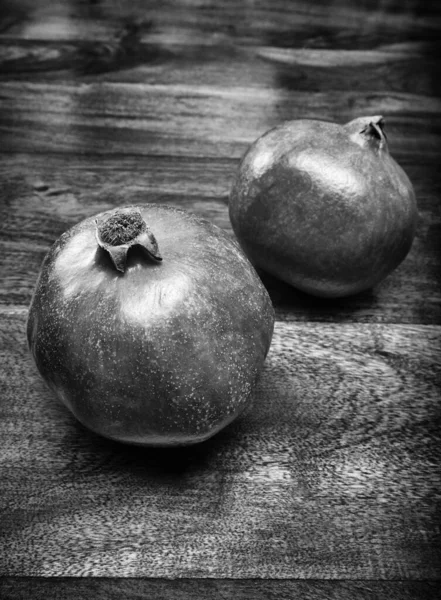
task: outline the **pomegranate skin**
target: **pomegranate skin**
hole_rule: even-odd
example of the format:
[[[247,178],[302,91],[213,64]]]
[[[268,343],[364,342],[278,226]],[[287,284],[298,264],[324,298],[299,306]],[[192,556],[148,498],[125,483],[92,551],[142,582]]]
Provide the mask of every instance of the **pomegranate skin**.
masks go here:
[[[322,297],[339,297],[352,295],[375,286],[397,267],[407,255],[414,239],[417,220],[417,203],[412,185],[406,174],[389,153],[381,116],[358,118],[344,125],[316,120],[296,120],[285,123],[265,133],[250,146],[240,164],[230,195],[229,212],[232,227],[241,245],[253,264],[305,292]]]

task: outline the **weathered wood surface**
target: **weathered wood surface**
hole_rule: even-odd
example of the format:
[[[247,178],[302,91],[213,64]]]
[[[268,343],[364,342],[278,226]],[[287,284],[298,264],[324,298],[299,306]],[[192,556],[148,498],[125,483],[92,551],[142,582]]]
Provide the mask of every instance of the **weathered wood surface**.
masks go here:
[[[435,598],[441,574],[441,374],[441,213],[441,90],[439,72],[441,8],[438,2],[413,1],[402,3],[260,0],[254,2],[199,0],[158,2],[3,0],[0,4],[0,572],[0,597],[291,598]],[[342,301],[314,300],[261,273],[276,308],[277,320],[274,341],[250,412],[206,444],[179,452],[138,450],[101,440],[81,428],[47,391],[27,353],[24,335],[26,312],[41,260],[55,238],[80,219],[118,204],[151,201],[181,206],[213,221],[232,235],[227,208],[229,189],[241,155],[256,136],[285,119],[306,117],[345,121],[365,113],[384,114],[391,152],[415,183],[420,215],[415,243],[405,262],[376,289]]]
[[[86,432],[52,396],[35,373],[24,339],[25,310],[4,313],[2,321],[3,368],[0,431],[3,446],[0,461],[3,554],[0,558],[0,572],[9,575],[62,576],[113,576],[248,578],[333,578],[402,579],[435,578],[440,575],[439,513],[441,411],[439,401],[441,330],[435,326],[292,323],[277,322],[273,344],[251,409],[229,428],[202,445],[179,451],[142,450],[108,442]]]
[[[380,114],[384,116],[390,139],[390,151],[404,167],[414,155],[423,153],[427,160],[437,160],[441,139],[441,99],[397,92],[393,94],[352,90],[307,91],[267,89],[248,87],[226,88],[220,85],[196,86],[189,84],[163,84],[112,82],[89,83],[75,82],[61,83],[7,81],[1,83],[0,127],[3,151],[19,152],[23,151],[112,155],[171,156],[232,157],[239,158],[254,139],[282,121],[297,118],[321,118],[344,123],[359,115]],[[361,77],[362,70],[358,64],[357,77]]]
[[[382,599],[393,600],[439,600],[439,582],[434,581],[414,582],[332,581],[266,580],[221,580],[211,579],[147,580],[140,578],[111,579],[93,578],[11,578],[0,579],[0,589],[2,600],[26,600],[32,588],[34,597],[46,600],[117,600],[202,600],[224,600],[228,599],[259,600],[374,600]]]

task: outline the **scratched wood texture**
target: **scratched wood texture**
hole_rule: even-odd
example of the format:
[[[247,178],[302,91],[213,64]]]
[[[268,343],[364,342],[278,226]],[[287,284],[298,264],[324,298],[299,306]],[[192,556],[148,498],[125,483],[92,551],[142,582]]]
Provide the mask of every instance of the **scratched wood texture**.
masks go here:
[[[99,600],[173,600],[222,600],[239,598],[245,600],[374,600],[380,599],[395,600],[439,600],[439,582],[404,582],[400,581],[388,582],[344,582],[284,580],[275,581],[255,580],[222,580],[210,579],[150,580],[135,578],[115,579],[47,578],[8,578],[0,588],[3,593],[2,600],[28,599],[31,587],[34,591],[34,597],[46,600],[88,600],[92,598]]]
[[[438,529],[440,476],[439,459],[440,404],[439,397],[441,336],[438,327],[405,325],[294,323],[277,322],[272,348],[251,409],[229,428],[205,444],[180,451],[141,450],[112,443],[86,432],[51,396],[37,376],[24,343],[25,310],[15,310],[3,318],[2,437],[7,442],[2,449],[2,540],[4,551],[0,559],[0,572],[10,575],[129,576],[165,577],[422,579],[438,577],[441,560]]]
[[[435,2],[388,2],[231,0],[101,1],[0,0],[0,597],[5,598],[195,598],[435,598],[441,573],[441,209],[441,88],[439,70],[441,7]],[[344,121],[366,114],[384,114],[391,152],[414,182],[420,213],[416,240],[406,261],[377,288],[349,299],[332,301],[315,300],[260,272],[275,305],[277,318],[274,340],[250,411],[209,442],[180,452],[134,449],[103,440],[85,431],[48,393],[27,352],[24,334],[27,309],[43,255],[59,234],[82,218],[119,204],[155,201],[182,207],[211,220],[232,235],[227,209],[229,189],[239,160],[249,143],[270,127],[286,119],[308,117]]]

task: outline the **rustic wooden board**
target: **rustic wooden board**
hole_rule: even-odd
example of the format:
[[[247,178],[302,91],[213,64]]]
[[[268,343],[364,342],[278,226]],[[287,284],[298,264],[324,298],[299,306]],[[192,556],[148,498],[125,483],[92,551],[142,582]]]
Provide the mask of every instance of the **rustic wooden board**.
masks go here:
[[[399,160],[408,161],[409,157],[423,153],[431,161],[438,156],[441,143],[441,100],[420,95],[399,93],[393,94],[352,91],[292,91],[243,87],[231,88],[185,84],[156,85],[149,83],[129,83],[33,82],[7,81],[1,83],[0,111],[0,129],[3,151],[22,151],[116,155],[156,155],[240,158],[250,143],[267,130],[285,120],[299,118],[317,118],[344,123],[360,115],[382,114],[386,120],[391,142],[391,152]]]
[[[219,580],[214,579],[198,580],[190,579],[168,580],[148,580],[141,578],[109,579],[93,578],[11,578],[0,579],[0,589],[2,600],[22,600],[32,597],[47,600],[88,600],[92,598],[99,600],[176,600],[224,600],[228,599],[251,600],[355,600],[376,600],[381,597],[390,600],[439,600],[439,581],[412,582],[402,581],[386,582],[358,581],[354,582],[281,580],[266,581],[262,580]]]
[[[5,575],[54,576],[114,576],[248,578],[432,579],[441,577],[440,515],[439,506],[441,444],[440,371],[441,328],[434,326],[310,323],[277,323],[273,343],[255,398],[254,407],[212,440],[186,450],[172,451],[146,450],[118,445],[88,433],[53,399],[31,364],[24,338],[25,310],[17,310],[2,314],[0,426],[1,532],[0,572]]]
[[[163,31],[169,35],[168,40],[183,37],[191,41],[198,32],[216,38],[216,34],[227,34],[258,39],[272,39],[282,45],[298,45],[292,34],[301,35],[300,42],[314,40],[316,45],[341,46],[373,45],[385,37],[395,42],[409,39],[409,30],[413,30],[415,38],[438,39],[437,19],[441,16],[438,2],[414,2],[402,7],[395,5],[379,7],[375,0],[365,1],[361,7],[345,2],[333,3],[331,12],[329,0],[319,0],[311,5],[307,0],[292,2],[259,0],[251,4],[228,0],[219,3],[214,0],[185,0],[168,0],[166,4],[157,1],[147,3],[143,0],[132,0],[129,6],[123,6],[119,0],[102,0],[98,4],[94,2],[82,2],[72,3],[61,0],[36,0],[31,3],[24,0],[2,0],[4,30],[10,35],[16,35],[36,39],[106,39],[108,33],[118,29],[130,18],[140,20],[156,33]],[[361,39],[355,37],[355,32],[361,31]]]
[[[391,95],[390,103],[396,105],[395,93],[408,93],[429,97],[440,90],[438,71],[439,40],[430,42],[409,41],[393,44],[387,36],[380,45],[365,49],[360,43],[357,50],[336,47],[332,50],[314,47],[314,40],[294,48],[274,46],[265,41],[260,46],[257,40],[246,40],[221,34],[216,40],[198,34],[186,40],[176,42],[165,34],[141,36],[137,29],[135,36],[129,28],[129,33],[124,30],[102,41],[92,40],[51,40],[49,47],[47,41],[28,39],[3,39],[0,33],[0,80],[53,81],[72,78],[84,82],[104,82],[149,83],[157,85],[185,85],[191,82],[218,87],[285,90],[314,92],[335,90],[364,92],[370,95],[379,93]],[[120,43],[128,37],[129,43]]]
[[[5,598],[182,598],[421,599],[437,597],[441,568],[440,470],[441,230],[441,87],[439,73],[441,6],[439,2],[340,2],[204,0],[132,1],[0,0],[0,441],[0,597]],[[420,215],[415,243],[405,262],[376,289],[342,301],[315,300],[261,272],[274,303],[278,320],[273,344],[250,412],[206,444],[179,452],[139,450],[109,442],[84,431],[47,391],[28,355],[24,337],[25,314],[44,253],[59,234],[80,219],[118,204],[152,201],[183,207],[211,220],[232,235],[227,208],[228,192],[241,155],[257,135],[286,119],[304,117],[346,121],[362,114],[384,114],[391,153],[407,171],[416,189]]]

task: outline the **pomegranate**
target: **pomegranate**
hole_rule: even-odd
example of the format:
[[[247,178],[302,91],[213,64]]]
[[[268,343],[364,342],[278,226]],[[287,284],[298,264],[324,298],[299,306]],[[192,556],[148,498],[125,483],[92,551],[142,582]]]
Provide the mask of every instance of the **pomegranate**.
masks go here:
[[[296,120],[285,123],[265,133],[251,145],[241,161],[230,195],[229,214],[233,229],[252,263],[304,292],[323,297],[338,297],[354,294],[378,284],[402,262],[410,250],[415,233],[417,218],[417,206],[412,184],[403,170],[389,154],[381,116],[360,117],[344,125],[317,120]]]
[[[165,206],[149,204],[142,206],[118,208],[84,220],[63,234],[55,243],[44,260],[30,307],[27,329],[29,345],[39,371],[54,393],[86,427],[103,436],[126,443],[162,446],[185,445],[205,440],[233,421],[250,403],[254,387],[270,345],[274,322],[274,312],[268,293],[237,243],[215,226],[184,211]]]

